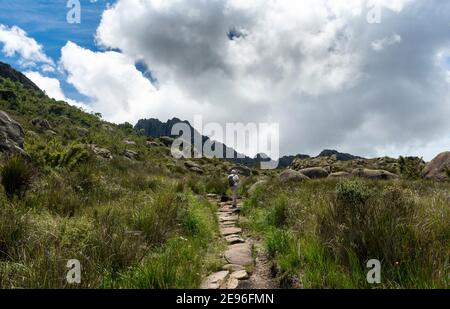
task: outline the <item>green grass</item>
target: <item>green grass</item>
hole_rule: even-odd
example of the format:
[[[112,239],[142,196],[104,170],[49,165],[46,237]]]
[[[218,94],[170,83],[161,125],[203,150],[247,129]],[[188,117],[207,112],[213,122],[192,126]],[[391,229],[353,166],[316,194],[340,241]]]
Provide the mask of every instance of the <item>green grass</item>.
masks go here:
[[[275,263],[282,286],[289,287],[324,288],[371,288],[366,279],[367,270],[365,264],[370,259],[379,259],[382,264],[382,283],[376,287],[389,288],[446,288],[449,265],[448,250],[450,243],[450,211],[447,198],[450,184],[442,184],[420,181],[408,181],[392,182],[349,180],[343,181],[326,179],[306,182],[288,187],[282,186],[273,179],[266,190],[258,190],[249,198],[244,207],[243,212],[249,219],[245,226],[251,232],[256,235],[262,235],[268,252]]]
[[[1,157],[2,183],[0,194],[0,288],[32,288],[167,287],[198,287],[204,274],[219,267],[217,250],[223,249],[216,237],[218,226],[212,205],[196,195],[205,193],[205,187],[220,189],[220,182],[207,181],[184,168],[182,160],[175,162],[165,146],[147,146],[147,138],[134,131],[130,124],[116,125],[102,121],[97,115],[91,115],[67,104],[50,99],[43,94],[24,88],[20,84],[0,79],[2,88],[14,91],[19,99],[14,102],[0,100],[0,107],[23,126],[25,133],[25,149],[32,159],[28,163],[20,159]],[[66,264],[69,259],[79,259],[82,267],[81,285],[69,285],[65,279],[67,271]],[[47,119],[56,135],[49,135],[35,128],[31,122],[35,118]],[[226,168],[226,164],[205,160],[205,178]],[[108,149],[114,157],[110,160],[99,158],[90,150],[92,144]],[[139,152],[139,159],[133,162],[123,156],[126,149]],[[135,145],[127,145],[124,140],[135,141]],[[78,128],[86,129],[80,134]]]

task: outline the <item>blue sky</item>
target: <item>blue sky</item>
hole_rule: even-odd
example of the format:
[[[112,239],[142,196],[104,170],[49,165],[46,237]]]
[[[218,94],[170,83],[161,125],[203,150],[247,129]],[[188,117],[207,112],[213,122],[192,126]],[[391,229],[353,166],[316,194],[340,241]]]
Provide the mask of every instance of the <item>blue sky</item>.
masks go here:
[[[81,0],[81,24],[69,24],[66,19],[68,11],[66,0],[0,0],[0,24],[11,27],[15,25],[27,32],[28,36],[34,39],[43,46],[44,52],[56,62],[61,58],[61,49],[69,40],[74,42],[79,45],[94,51],[99,50],[95,43],[95,32],[99,24],[102,12],[106,9],[108,4],[114,3],[114,1],[98,0],[94,2],[90,0]],[[59,70],[45,75],[58,78],[67,97],[77,100],[87,100],[74,87],[67,83]],[[0,52],[0,60],[8,63],[20,70],[23,69],[19,63],[19,56],[9,57]]]

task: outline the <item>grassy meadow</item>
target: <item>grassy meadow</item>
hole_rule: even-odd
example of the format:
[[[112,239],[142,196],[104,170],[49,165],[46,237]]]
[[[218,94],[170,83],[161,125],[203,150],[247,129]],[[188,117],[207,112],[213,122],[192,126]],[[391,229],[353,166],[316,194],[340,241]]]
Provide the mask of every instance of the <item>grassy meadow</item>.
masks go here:
[[[245,225],[254,235],[260,235],[275,265],[274,270],[283,287],[311,288],[448,288],[450,236],[450,184],[419,181],[382,181],[353,179],[341,180],[332,179],[316,180],[288,185],[282,184],[276,179],[272,179],[265,187],[260,187],[250,196],[245,205],[244,212],[248,219]],[[368,285],[366,278],[367,271],[366,264],[369,259],[378,259],[381,263],[381,285]]]

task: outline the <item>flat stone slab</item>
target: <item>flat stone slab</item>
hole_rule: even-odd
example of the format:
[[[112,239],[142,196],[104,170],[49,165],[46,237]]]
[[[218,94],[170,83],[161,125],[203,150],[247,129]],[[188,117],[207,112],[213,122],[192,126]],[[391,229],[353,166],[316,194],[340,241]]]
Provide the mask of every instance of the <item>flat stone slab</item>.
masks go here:
[[[230,276],[230,278],[232,278],[240,280],[245,280],[249,278],[249,276],[246,270],[240,270],[233,272]]]
[[[233,235],[226,236],[225,239],[229,244],[236,244],[243,243],[246,241],[238,235],[236,234],[231,234]]]
[[[229,235],[242,233],[242,229],[241,228],[233,227],[226,227],[221,229],[221,235],[223,236],[227,236]]]
[[[239,217],[234,215],[222,215],[219,217],[219,221],[224,221],[222,222],[231,221],[238,221]]]
[[[224,252],[224,256],[227,261],[231,264],[235,264],[243,266],[249,266],[253,264],[253,260],[251,247],[249,244],[245,243],[243,244],[239,244],[231,245],[229,246],[227,251]]]
[[[239,285],[239,280],[236,278],[229,278],[227,282],[226,287],[228,289],[237,289]]]
[[[229,277],[229,276],[230,271],[224,270],[212,274],[206,278],[206,279],[202,284],[202,288],[207,289],[218,289],[222,286],[223,286],[226,281]]]
[[[245,270],[245,267],[241,266],[242,265],[232,264],[227,264],[222,267],[223,270],[226,270],[230,272],[237,272],[235,271]]]

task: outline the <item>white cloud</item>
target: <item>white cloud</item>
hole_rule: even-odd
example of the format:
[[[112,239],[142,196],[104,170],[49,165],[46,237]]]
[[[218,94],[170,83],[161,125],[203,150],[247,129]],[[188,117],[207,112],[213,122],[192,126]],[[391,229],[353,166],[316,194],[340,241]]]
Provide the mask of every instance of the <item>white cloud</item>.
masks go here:
[[[173,86],[170,82],[166,83],[158,91],[151,83],[135,66],[134,61],[120,53],[111,51],[105,52],[94,52],[79,46],[72,42],[68,42],[61,50],[62,55],[60,62],[61,66],[68,74],[68,81],[82,94],[91,99],[90,106],[93,110],[102,113],[105,119],[118,123],[127,121],[136,122],[145,115],[171,118],[175,116],[186,118],[194,112],[208,111],[208,107],[193,101],[181,94],[178,88]]]
[[[386,37],[382,39],[376,40],[371,43],[372,49],[377,52],[381,52],[382,51],[387,47],[388,47],[392,46],[401,42],[402,40],[401,36],[397,34],[395,34],[389,37]]]
[[[119,0],[104,12],[96,37],[101,47],[118,49],[122,52],[93,52],[69,42],[62,50],[61,64],[68,74],[68,81],[81,93],[92,99],[91,107],[102,113],[108,120],[133,122],[140,118],[155,117],[163,120],[175,116],[190,120],[193,114],[202,114],[207,121],[240,122],[278,121],[281,126],[282,153],[303,152],[313,154],[324,148],[333,147],[360,155],[371,156],[381,152],[396,153],[421,153],[429,145],[447,147],[441,136],[448,132],[449,92],[446,75],[433,64],[433,54],[448,43],[446,15],[429,8],[440,5],[440,12],[449,11],[450,5],[436,1],[424,2],[405,0],[363,0],[247,1],[225,0],[221,1],[155,0],[143,1]],[[383,8],[380,25],[367,24],[366,12],[375,3]],[[137,61],[144,61],[158,81],[157,88],[134,67]],[[395,44],[399,44],[388,53],[380,52]],[[228,32],[232,29],[237,29],[232,36]]]
[[[50,71],[54,65],[54,62],[43,52],[43,47],[32,38],[28,37],[27,33],[22,29],[16,26],[8,27],[0,23],[0,43],[4,44],[2,51],[7,57],[14,57],[17,53],[20,57],[19,61],[23,67],[33,67],[38,64],[43,65],[43,69],[46,71]]]
[[[30,71],[23,73],[41,89],[46,92],[49,97],[58,100],[64,101],[72,105],[82,108],[87,111],[91,110],[87,105],[68,98],[64,94],[60,84],[59,80],[55,78],[46,77],[37,72]]]

